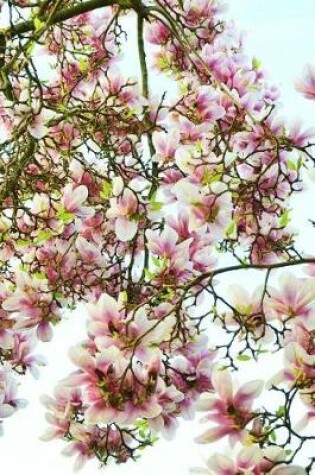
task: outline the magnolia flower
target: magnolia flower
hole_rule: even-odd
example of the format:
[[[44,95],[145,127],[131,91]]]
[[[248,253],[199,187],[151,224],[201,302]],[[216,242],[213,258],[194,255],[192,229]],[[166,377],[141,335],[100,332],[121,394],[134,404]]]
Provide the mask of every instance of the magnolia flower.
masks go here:
[[[237,473],[241,473],[250,475],[254,473],[253,469],[255,468],[257,463],[260,458],[259,450],[255,447],[246,447],[241,450],[237,456],[235,461],[228,456],[220,454],[216,454],[210,457],[207,462],[207,468],[191,468],[189,473],[192,475],[234,475]]]
[[[148,345],[159,344],[169,340],[172,330],[176,323],[176,317],[172,314],[165,316],[166,312],[161,315],[157,315],[156,319],[148,318],[149,307],[143,306],[134,312],[128,314],[124,313],[122,304],[118,302],[107,294],[102,294],[96,304],[89,304],[87,307],[90,317],[90,321],[88,325],[89,335],[95,339],[95,344],[100,351],[105,348],[114,345],[118,347],[128,347],[132,348],[132,344],[136,341],[141,338],[141,344],[135,351],[136,355],[144,352],[148,355],[149,351]]]
[[[76,247],[85,265],[96,265],[101,267],[105,266],[106,262],[106,258],[102,253],[100,247],[97,246],[88,241],[81,236],[78,236],[76,240]]]
[[[135,218],[138,210],[138,202],[135,195],[129,188],[125,188],[121,196],[110,199],[110,207],[106,214],[107,218],[115,218],[115,230],[117,238],[121,241],[129,241],[133,239],[137,232],[138,228],[138,223]]]
[[[270,297],[266,302],[269,309],[278,318],[285,320],[298,317],[308,319],[315,316],[314,310],[315,296],[315,279],[306,279],[298,278],[289,273],[283,273],[280,279],[280,290],[270,289]]]
[[[76,423],[72,423],[70,429],[71,434],[73,438],[69,445],[62,450],[62,454],[68,456],[76,455],[76,459],[74,465],[74,472],[75,472],[81,469],[89,459],[95,456],[95,450],[98,446],[106,448],[106,440],[103,433],[97,426],[93,425],[84,425]]]
[[[284,375],[287,380],[292,382],[303,388],[304,387],[308,388],[311,381],[315,381],[315,354],[311,355],[308,354],[303,347],[297,343],[293,342],[288,344],[285,348],[285,366]]]
[[[224,116],[226,112],[224,108],[217,103],[221,100],[216,94],[211,86],[200,86],[196,93],[196,100],[195,104],[196,108],[196,112],[195,113],[202,123],[209,121],[211,123],[215,122],[216,120],[220,119]]]
[[[157,393],[158,401],[162,409],[159,415],[148,420],[149,427],[155,433],[161,433],[166,439],[170,440],[174,437],[178,424],[177,417],[180,412],[180,405],[185,398],[185,395],[177,389],[173,385],[166,388],[163,384],[161,387],[157,388]]]
[[[315,67],[312,65],[308,65],[305,70],[305,72],[304,77],[296,81],[296,89],[306,98],[311,100],[315,100]]]
[[[186,279],[192,270],[192,263],[190,259],[189,249],[193,239],[187,239],[182,242],[178,243],[178,235],[175,230],[167,226],[160,234],[154,231],[148,230],[146,231],[147,245],[153,254],[157,255],[161,259],[153,262],[157,268],[155,272],[157,280],[162,284],[169,284],[171,285]]]
[[[302,128],[303,123],[299,120],[295,120],[291,125],[288,135],[293,144],[299,147],[302,147],[306,145],[314,139],[315,135],[315,128],[311,128],[304,130]],[[314,98],[315,100],[315,95]]]
[[[46,365],[46,359],[42,355],[34,354],[33,355],[33,351],[38,342],[34,335],[27,332],[24,333],[20,332],[15,332],[13,338],[12,352],[12,356],[11,363],[17,368],[21,368],[22,372],[23,371],[29,370],[33,377],[37,379],[39,376],[39,367]]]
[[[82,407],[82,392],[80,388],[67,388],[60,385],[54,389],[54,398],[46,395],[41,395],[41,401],[48,411],[46,414],[46,418],[50,425],[51,425],[40,438],[44,441],[49,441],[56,438],[63,437],[68,433],[70,426],[72,417],[75,412]]]
[[[70,356],[73,362],[81,369],[63,381],[63,385],[71,387],[82,385],[85,389],[85,400],[87,407],[85,414],[86,421],[90,424],[110,424],[114,422],[121,424],[128,424],[134,422],[138,417],[153,418],[160,414],[162,409],[154,391],[148,390],[148,384],[151,385],[147,370],[144,366],[133,365],[132,371],[128,371],[129,361],[117,347],[111,346],[98,353],[94,358],[87,350],[77,347],[71,349]]]
[[[224,319],[226,324],[233,326],[238,325],[248,331],[255,339],[263,338],[265,342],[270,342],[274,335],[272,330],[266,325],[266,321],[271,318],[269,312],[263,312],[261,301],[261,296],[263,292],[263,288],[258,288],[250,294],[247,290],[242,287],[237,285],[234,285],[229,287],[228,291],[232,305],[236,310],[236,315],[232,312],[227,312]]]
[[[206,224],[211,233],[218,239],[224,235],[225,235],[225,230],[231,221],[232,205],[231,200],[231,196],[229,192],[222,192],[222,189],[218,189],[219,194],[217,196],[215,193],[209,192],[206,188],[191,182],[190,179],[185,178],[176,183],[173,187],[172,191],[176,196],[177,200],[183,205],[189,209],[189,231],[193,231],[199,229]]]
[[[275,468],[271,471],[271,475],[307,475],[307,473],[305,469],[300,466],[294,465],[295,466],[291,465],[292,466],[280,466]]]
[[[5,364],[0,367],[0,419],[6,418],[11,416],[17,409],[25,407],[26,401],[22,399],[17,398],[18,387],[18,383],[13,374],[12,368],[9,364]]]
[[[285,451],[278,447],[269,447],[265,449],[261,449],[256,446],[242,448],[233,460],[230,456],[220,454],[216,454],[210,457],[207,462],[207,468],[190,468],[190,475],[242,475],[306,475],[306,471],[301,467],[297,466],[279,465],[274,465],[284,460],[286,456]]]
[[[27,87],[25,87],[20,94],[18,104],[14,104],[14,117],[16,122],[19,122],[22,118],[27,117],[29,118],[27,128],[30,134],[36,139],[40,139],[47,135],[49,131],[49,127],[47,125],[51,119],[52,119],[57,115],[49,109],[43,108],[38,99],[32,98],[32,104],[33,105],[29,106],[29,95],[30,93]]]
[[[170,31],[164,23],[160,21],[151,21],[150,23],[146,24],[145,34],[145,38],[149,43],[157,45],[165,44],[168,39],[170,35]]]
[[[64,187],[63,194],[61,201],[62,206],[66,212],[71,213],[78,217],[85,217],[94,214],[93,208],[81,206],[87,200],[88,196],[88,188],[84,185],[80,185],[76,187],[70,183]]]
[[[96,337],[115,337],[115,335],[119,335],[123,330],[123,316],[120,314],[121,306],[114,298],[104,293],[99,298],[96,304],[88,304],[86,307],[88,311],[90,319],[88,326],[89,335]]]
[[[226,370],[222,371],[216,368],[212,374],[212,382],[215,392],[215,396],[208,396],[201,398],[197,404],[197,410],[209,412],[202,420],[202,422],[208,421],[217,423],[218,425],[212,428],[208,429],[201,435],[196,438],[196,442],[201,443],[211,443],[227,435],[230,437],[230,442],[244,438],[246,434],[245,428],[247,424],[255,418],[255,413],[252,409],[253,400],[260,395],[263,387],[263,381],[257,380],[249,382],[243,385],[234,393],[231,374]]]
[[[162,132],[155,132],[153,135],[153,143],[156,151],[152,159],[157,162],[161,164],[168,164],[174,161],[175,153],[179,145],[180,135],[178,131],[172,128],[168,133]]]
[[[52,336],[52,331],[51,322],[56,323],[60,319],[59,314],[59,310],[56,305],[52,300],[52,296],[49,291],[46,279],[33,278],[23,272],[16,277],[17,287],[15,291],[7,298],[2,302],[2,308],[7,311],[14,313],[15,319],[14,329],[20,329],[37,327],[37,335],[40,340],[46,342],[51,340]]]

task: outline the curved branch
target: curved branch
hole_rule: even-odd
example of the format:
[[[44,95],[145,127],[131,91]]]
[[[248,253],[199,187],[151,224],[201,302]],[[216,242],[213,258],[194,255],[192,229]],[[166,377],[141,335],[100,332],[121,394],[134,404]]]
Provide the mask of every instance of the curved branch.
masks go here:
[[[212,271],[207,272],[196,277],[184,287],[185,291],[189,290],[192,287],[202,282],[203,280],[208,278],[212,280],[214,276],[221,274],[235,271],[244,270],[266,270],[271,271],[277,269],[299,265],[315,263],[315,257],[311,258],[306,258],[295,260],[270,264],[253,264],[235,265],[217,269]]]
[[[60,10],[54,14],[50,20],[50,25],[52,25],[68,20],[77,16],[81,14],[85,13],[101,8],[108,6],[112,6],[116,5],[122,8],[132,8],[132,4],[130,0],[88,0],[88,1],[78,4],[67,7]],[[33,20],[26,20],[8,28],[1,31],[7,37],[5,38],[11,39],[20,34],[26,33],[31,31],[35,31],[35,25]],[[42,17],[41,20],[45,21],[45,17]]]

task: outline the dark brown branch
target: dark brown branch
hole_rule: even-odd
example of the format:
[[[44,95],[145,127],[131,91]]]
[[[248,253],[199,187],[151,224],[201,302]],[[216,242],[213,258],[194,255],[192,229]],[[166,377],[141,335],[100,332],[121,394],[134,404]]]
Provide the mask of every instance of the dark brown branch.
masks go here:
[[[112,6],[116,5],[122,8],[132,8],[132,2],[129,0],[88,0],[88,1],[78,4],[67,7],[55,13],[50,20],[50,24],[53,25],[68,20],[77,16],[84,13],[108,6]],[[19,23],[2,31],[8,39],[13,38],[18,35],[32,31],[36,31],[35,30],[34,20],[28,20]],[[41,20],[45,22],[45,17],[42,17]]]

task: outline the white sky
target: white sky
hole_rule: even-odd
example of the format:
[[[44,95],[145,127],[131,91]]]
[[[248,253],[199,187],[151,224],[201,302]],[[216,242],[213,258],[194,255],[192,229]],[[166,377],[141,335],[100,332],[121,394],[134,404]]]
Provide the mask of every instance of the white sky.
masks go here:
[[[305,63],[315,63],[315,30],[314,25],[315,7],[314,0],[230,0],[230,16],[234,18],[239,28],[248,30],[246,51],[261,60],[271,79],[275,84],[280,84],[283,92],[284,112],[289,117],[300,116],[308,127],[315,126],[315,104],[307,101],[298,95],[294,89],[294,80],[301,75]],[[66,375],[70,367],[66,354],[69,343],[80,340],[84,335],[82,323],[85,319],[84,311],[79,311],[57,329],[54,341],[39,351],[46,354],[50,362],[49,366],[43,369],[40,381],[26,380],[20,389],[20,395],[30,400],[28,407],[4,422],[5,436],[0,439],[0,472],[5,469],[14,475],[67,475],[72,473],[73,460],[60,455],[60,449],[66,445],[60,442],[43,443],[37,439],[45,428],[44,409],[39,402],[39,394],[50,393],[57,380]],[[193,437],[205,428],[192,423],[185,423],[179,431],[175,440],[171,442],[159,441],[154,448],[144,451],[142,459],[135,463],[118,466],[112,465],[102,470],[111,475],[157,475],[161,473],[187,475],[190,466],[203,466],[201,453],[210,455],[213,450],[212,446],[208,446],[206,452],[193,443]],[[100,473],[97,463],[89,462],[81,472],[82,475],[95,475]]]

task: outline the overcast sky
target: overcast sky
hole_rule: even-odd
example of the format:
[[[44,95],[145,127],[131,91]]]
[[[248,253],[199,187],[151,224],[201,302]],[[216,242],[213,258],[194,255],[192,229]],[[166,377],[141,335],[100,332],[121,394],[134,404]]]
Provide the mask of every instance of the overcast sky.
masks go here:
[[[281,84],[284,114],[293,118],[297,115],[302,118],[307,126],[315,126],[315,106],[298,95],[294,89],[294,80],[301,74],[306,63],[315,63],[315,55],[314,0],[229,0],[231,15],[240,29],[247,30],[246,50],[262,61],[273,83]],[[5,437],[0,438],[0,471],[6,468],[7,473],[14,475],[68,475],[72,473],[73,460],[60,456],[60,449],[65,445],[57,442],[47,443],[39,442],[38,437],[45,430],[44,411],[38,400],[40,393],[49,393],[58,379],[66,375],[70,367],[66,354],[69,342],[73,342],[74,335],[78,341],[84,336],[82,323],[85,319],[84,311],[77,311],[75,315],[56,330],[56,336],[53,342],[43,349],[50,361],[49,367],[44,368],[40,381],[28,380],[23,383],[20,394],[30,400],[28,407],[5,422]],[[185,423],[179,431],[176,439],[171,442],[159,442],[155,447],[144,452],[142,460],[128,465],[104,467],[103,472],[112,475],[157,475],[162,473],[166,475],[177,474],[186,475],[190,466],[202,465],[201,449],[193,443],[193,436],[200,432],[195,423]],[[100,473],[97,463],[90,463],[82,470],[81,475],[95,475]]]

